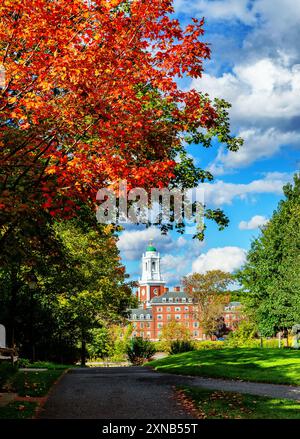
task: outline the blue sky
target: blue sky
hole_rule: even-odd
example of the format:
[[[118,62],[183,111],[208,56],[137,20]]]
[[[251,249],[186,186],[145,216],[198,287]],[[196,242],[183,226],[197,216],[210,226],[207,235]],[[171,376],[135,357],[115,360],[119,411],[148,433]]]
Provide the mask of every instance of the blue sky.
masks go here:
[[[183,275],[196,271],[201,272],[217,268],[232,272],[243,264],[252,239],[259,235],[259,229],[270,217],[282,195],[282,186],[292,179],[293,174],[299,170],[300,158],[300,1],[290,0],[174,0],[175,13],[183,24],[193,17],[206,17],[204,41],[211,43],[212,59],[205,64],[205,72],[202,78],[181,84],[186,88],[190,87],[209,93],[211,97],[221,97],[232,103],[231,116],[232,132],[244,138],[246,143],[238,153],[228,153],[218,144],[208,151],[195,146],[189,147],[189,152],[200,166],[211,170],[215,178],[213,183],[205,184],[205,201],[209,207],[221,207],[230,218],[230,226],[220,233],[213,224],[209,224],[204,243],[192,241],[191,236],[172,233],[167,236],[161,236],[159,230],[154,229],[132,228],[122,232],[119,243],[122,259],[133,279],[138,279],[140,270],[140,259],[148,241],[152,238],[162,257],[163,272],[169,285],[179,284]]]

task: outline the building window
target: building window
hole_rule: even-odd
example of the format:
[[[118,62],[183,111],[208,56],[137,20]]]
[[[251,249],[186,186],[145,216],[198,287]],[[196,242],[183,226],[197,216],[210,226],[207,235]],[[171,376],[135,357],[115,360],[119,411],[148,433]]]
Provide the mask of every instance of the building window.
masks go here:
[[[199,327],[199,323],[198,322],[194,322],[193,325],[194,328],[198,328]]]
[[[144,315],[142,313],[140,316],[140,319],[144,319]]]
[[[142,322],[141,321],[140,326],[141,329],[144,328],[144,323]]]
[[[162,298],[162,302],[166,302],[166,298]]]
[[[167,307],[167,312],[171,312],[171,307]]]
[[[175,299],[175,302],[179,302],[179,298],[177,296]]]
[[[171,296],[169,299],[169,302],[173,302],[173,298]]]
[[[176,314],[175,317],[176,320],[180,320],[181,319],[181,315],[180,314]]]
[[[181,311],[181,308],[179,307],[175,307],[175,312]]]
[[[194,333],[193,333],[196,338],[199,334],[198,333],[198,331],[194,331]]]
[[[144,332],[142,332],[144,331],[140,332],[140,337],[143,337],[144,336]]]
[[[189,298],[188,301],[190,303],[192,303],[192,298]]]
[[[135,323],[133,323],[133,328],[136,328],[137,326],[137,324]]]
[[[162,314],[158,314],[157,317],[158,320],[162,320]]]
[[[169,313],[167,316],[167,320],[171,320],[171,315]]]
[[[150,337],[151,335],[150,331],[147,332],[147,337]]]
[[[132,319],[136,319],[136,314],[133,314],[132,317]]]
[[[157,328],[162,328],[163,327],[163,323],[158,323],[157,326]]]
[[[152,269],[155,270],[155,266],[156,266],[154,261],[153,263],[152,261]]]
[[[186,298],[183,297],[182,299],[182,303],[185,303],[186,302]]]
[[[188,329],[189,326],[189,322],[186,322],[185,325]]]
[[[157,312],[162,312],[162,308],[160,306],[158,309],[157,307]]]
[[[150,313],[149,315],[148,313],[146,316],[146,319],[150,319],[151,317]]]
[[[185,311],[188,311],[189,309],[188,305],[187,307],[186,305],[184,308]]]
[[[186,320],[189,319],[189,314],[185,314],[184,317]]]
[[[133,337],[136,337],[137,335],[137,333],[135,332],[133,332]]]
[[[150,328],[150,322],[147,322],[146,325],[147,328]]]

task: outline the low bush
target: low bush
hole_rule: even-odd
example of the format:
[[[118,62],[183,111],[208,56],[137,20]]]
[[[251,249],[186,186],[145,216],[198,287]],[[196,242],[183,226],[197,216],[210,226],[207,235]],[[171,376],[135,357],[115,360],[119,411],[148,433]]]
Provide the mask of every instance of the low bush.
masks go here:
[[[175,340],[171,342],[171,343],[169,351],[170,355],[175,355],[181,353],[187,352],[195,350],[195,345],[191,341],[185,340]]]
[[[136,337],[131,340],[127,349],[127,355],[128,359],[132,364],[137,365],[141,365],[146,361],[152,358],[156,351],[154,344],[148,340],[145,340],[141,337]]]
[[[225,344],[224,341],[196,341],[195,344],[196,349],[199,350],[218,349],[223,349]]]
[[[11,363],[7,362],[2,362],[4,363],[0,363],[0,390],[4,390],[3,388],[8,380],[16,374],[18,370],[18,368],[15,364],[14,367]]]

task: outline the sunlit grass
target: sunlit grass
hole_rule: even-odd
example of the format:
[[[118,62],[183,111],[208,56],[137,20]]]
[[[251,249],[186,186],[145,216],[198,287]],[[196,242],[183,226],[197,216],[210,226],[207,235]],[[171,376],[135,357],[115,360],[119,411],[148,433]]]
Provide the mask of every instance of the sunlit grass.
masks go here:
[[[220,378],[239,379],[250,381],[300,385],[300,352],[291,350],[276,349],[239,348],[235,349],[230,348],[219,350],[202,350],[189,352],[167,357],[148,363],[152,367],[161,372],[176,373],[178,374]]]
[[[274,399],[230,392],[211,390],[193,387],[179,387],[180,393],[186,396],[194,402],[194,405],[197,409],[197,413],[200,418],[215,419],[300,419],[300,404],[295,401],[283,399]]]

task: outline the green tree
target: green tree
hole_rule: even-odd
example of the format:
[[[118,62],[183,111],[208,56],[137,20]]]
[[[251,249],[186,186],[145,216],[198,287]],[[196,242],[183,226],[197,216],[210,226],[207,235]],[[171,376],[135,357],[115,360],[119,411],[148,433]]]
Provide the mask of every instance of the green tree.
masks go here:
[[[112,227],[93,226],[79,227],[76,221],[56,223],[55,229],[67,251],[68,267],[63,275],[65,283],[68,287],[67,291],[63,291],[57,295],[56,306],[62,317],[61,323],[62,329],[71,322],[81,344],[81,364],[85,365],[87,352],[86,345],[91,338],[90,330],[96,327],[101,327],[110,324],[125,321],[127,316],[127,308],[135,303],[131,291],[131,284],[125,281],[126,276],[124,266],[121,265],[119,253],[116,244],[116,236],[111,233]]]
[[[284,199],[280,201],[278,206],[271,219],[261,231],[261,235],[253,242],[247,257],[247,261],[242,270],[237,275],[247,295],[246,305],[249,314],[257,324],[262,335],[270,336],[279,331],[286,331],[300,321],[300,197],[300,175],[294,175],[294,184],[289,184],[284,187]]]

